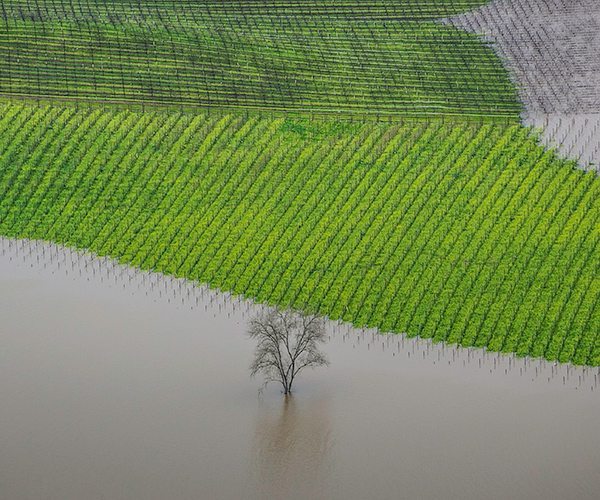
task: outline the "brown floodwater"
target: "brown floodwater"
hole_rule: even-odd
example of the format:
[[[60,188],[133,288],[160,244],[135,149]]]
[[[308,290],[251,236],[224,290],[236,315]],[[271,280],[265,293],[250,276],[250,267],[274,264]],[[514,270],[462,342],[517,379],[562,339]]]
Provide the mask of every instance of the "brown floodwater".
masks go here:
[[[600,490],[600,393],[598,369],[583,369],[453,347],[350,329],[347,325],[328,323],[329,342],[324,347],[332,365],[302,374],[291,398],[282,397],[279,387],[248,377],[254,347],[246,332],[247,322],[261,307],[183,282],[118,266],[113,262],[50,245],[0,239],[0,498],[9,500],[182,499],[536,499],[597,498]]]

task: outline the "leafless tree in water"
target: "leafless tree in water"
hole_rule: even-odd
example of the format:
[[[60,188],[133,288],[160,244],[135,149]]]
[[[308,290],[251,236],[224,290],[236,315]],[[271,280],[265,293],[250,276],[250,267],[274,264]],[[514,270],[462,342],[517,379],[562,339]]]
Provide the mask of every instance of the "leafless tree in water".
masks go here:
[[[267,383],[271,381],[282,383],[284,395],[290,395],[296,377],[304,368],[311,367],[325,366],[329,364],[324,354],[319,351],[318,344],[325,342],[325,327],[322,320],[312,315],[306,315],[291,311],[281,311],[273,309],[254,318],[250,321],[249,334],[252,339],[257,340],[257,345],[254,358],[250,368],[252,377],[263,372]]]

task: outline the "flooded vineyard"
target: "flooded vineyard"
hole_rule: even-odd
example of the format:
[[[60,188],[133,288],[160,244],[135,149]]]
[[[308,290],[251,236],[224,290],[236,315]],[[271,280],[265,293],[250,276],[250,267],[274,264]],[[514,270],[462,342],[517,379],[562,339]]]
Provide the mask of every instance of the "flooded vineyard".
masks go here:
[[[600,433],[596,432],[600,403],[599,369],[577,367],[441,345],[422,340],[358,330],[337,322],[326,323],[328,343],[323,347],[331,366],[301,373],[293,397],[283,397],[278,386],[248,377],[254,346],[247,333],[248,321],[264,310],[263,306],[184,281],[127,268],[112,261],[45,243],[0,239],[0,446],[0,498],[78,499],[301,498],[311,499],[470,498],[594,498],[600,486]]]

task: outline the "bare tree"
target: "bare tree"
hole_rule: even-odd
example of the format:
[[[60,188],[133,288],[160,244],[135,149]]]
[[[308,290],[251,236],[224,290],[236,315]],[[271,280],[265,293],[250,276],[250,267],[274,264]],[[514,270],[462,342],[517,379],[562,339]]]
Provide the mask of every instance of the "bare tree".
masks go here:
[[[304,368],[311,367],[325,366],[329,364],[328,359],[318,350],[318,344],[325,341],[325,328],[322,320],[315,316],[302,314],[291,311],[281,311],[273,309],[254,318],[250,321],[249,334],[251,338],[257,340],[257,345],[253,362],[250,367],[252,376],[262,373],[266,376],[266,382],[272,381],[282,383],[284,394],[290,395],[295,378]]]

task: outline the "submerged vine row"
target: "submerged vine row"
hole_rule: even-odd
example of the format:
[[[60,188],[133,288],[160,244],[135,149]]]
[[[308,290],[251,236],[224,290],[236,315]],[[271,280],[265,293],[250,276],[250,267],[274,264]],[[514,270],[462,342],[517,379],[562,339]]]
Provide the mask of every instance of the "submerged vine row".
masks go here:
[[[356,123],[248,116],[235,113],[145,111],[11,103],[0,106],[0,234],[7,236],[46,239],[111,256],[137,266],[195,280],[269,303],[310,309],[351,323],[458,343],[582,364],[600,365],[600,257],[600,179],[582,172],[540,147],[532,131],[518,125],[435,120],[428,122]]]

